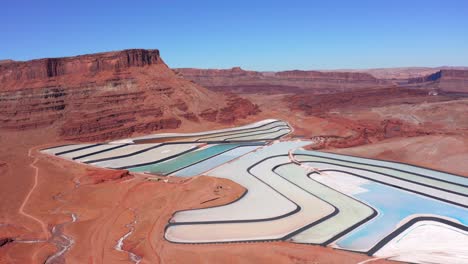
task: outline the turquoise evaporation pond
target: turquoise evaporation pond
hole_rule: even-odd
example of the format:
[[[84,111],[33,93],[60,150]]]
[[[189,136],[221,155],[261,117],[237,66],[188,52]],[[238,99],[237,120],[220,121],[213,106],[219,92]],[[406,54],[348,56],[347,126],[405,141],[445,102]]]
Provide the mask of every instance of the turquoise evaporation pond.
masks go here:
[[[354,195],[355,198],[368,204],[380,213],[373,219],[347,234],[336,242],[339,247],[348,250],[363,251],[367,251],[393,231],[403,219],[412,215],[427,215],[447,217],[466,225],[468,224],[468,210],[464,208],[454,205],[401,190],[393,187],[378,183],[367,183],[361,186],[369,191]]]
[[[129,167],[129,171],[138,172],[148,172],[158,174],[167,175],[181,169],[217,155],[235,148],[242,145],[240,144],[219,144],[211,147],[204,148],[199,150],[192,151],[174,158],[167,161],[141,166],[130,168]]]
[[[243,146],[245,147],[240,147],[233,149],[214,157],[208,159],[178,171],[171,175],[185,177],[189,177],[202,174],[202,173],[212,169],[232,160],[250,152],[258,148],[260,146]]]

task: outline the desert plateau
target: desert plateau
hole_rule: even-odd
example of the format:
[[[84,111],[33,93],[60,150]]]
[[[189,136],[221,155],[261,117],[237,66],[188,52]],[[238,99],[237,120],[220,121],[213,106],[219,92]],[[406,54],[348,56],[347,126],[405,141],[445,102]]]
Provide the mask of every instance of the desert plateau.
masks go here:
[[[142,263],[336,263],[468,263],[468,66],[458,66],[468,55],[466,47],[454,45],[466,36],[454,32],[468,22],[463,14],[468,5],[457,3],[458,10],[429,3],[416,15],[421,6],[409,3],[404,11],[392,4],[348,3],[290,3],[295,8],[274,2],[204,3],[146,3],[138,8],[124,3],[100,4],[89,10],[91,3],[59,4],[48,1],[42,6],[7,3],[4,19],[8,29],[0,30],[12,43],[0,42],[0,258],[0,263]],[[425,31],[427,23],[438,29],[428,17],[440,13],[438,8],[452,15],[439,23],[454,27],[441,33],[445,41],[436,42],[435,30]],[[410,35],[387,26],[411,18],[414,27],[406,29],[426,41],[426,47]],[[340,22],[343,17],[350,18],[348,27]],[[438,52],[426,52],[434,46]]]

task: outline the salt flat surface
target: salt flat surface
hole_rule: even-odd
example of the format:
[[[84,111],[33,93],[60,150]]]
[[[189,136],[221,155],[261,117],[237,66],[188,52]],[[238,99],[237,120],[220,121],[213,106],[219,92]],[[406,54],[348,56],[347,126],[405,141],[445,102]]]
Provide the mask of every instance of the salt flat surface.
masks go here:
[[[322,172],[322,174],[316,173],[310,174],[309,177],[314,180],[328,186],[345,194],[352,195],[363,193],[368,191],[367,189],[360,187],[363,185],[370,182],[368,180],[360,178],[354,177],[343,177],[343,175],[339,173],[332,173]],[[315,167],[321,170],[320,166],[313,166],[316,164],[312,163],[305,163]]]
[[[424,177],[425,176],[431,176],[429,173],[423,176],[403,171],[397,169],[387,168],[383,168],[376,165],[370,165],[362,164],[341,160],[331,159],[323,157],[316,157],[300,155],[296,155],[300,159],[317,161],[328,162],[332,163],[336,165],[344,165],[343,170],[352,170],[356,169],[369,170],[383,174],[389,175],[400,179],[414,182],[420,184],[424,184],[433,187],[440,188],[460,194],[464,195],[468,195],[468,187],[460,186],[460,185],[436,179]]]
[[[246,188],[248,192],[239,201],[225,205],[216,207],[201,209],[182,211],[176,213],[172,219],[176,222],[192,222],[215,221],[224,221],[262,219],[266,219],[281,216],[292,212],[297,209],[296,205],[258,179],[249,174],[246,170],[250,167],[264,159],[274,155],[287,154],[288,150],[309,144],[311,142],[299,141],[294,142],[281,142],[261,148],[232,162],[216,168],[207,173],[207,175],[216,177],[225,178],[232,180]]]
[[[315,196],[311,195],[306,191],[275,174],[272,170],[276,165],[289,161],[287,156],[266,159],[251,169],[251,173],[295,203],[300,207],[300,210],[293,214],[277,219],[268,220],[259,222],[227,223],[221,225],[215,224],[197,224],[177,225],[169,226],[166,233],[166,238],[171,241],[176,242],[205,242],[228,241],[240,241],[264,239],[279,239],[303,227],[313,223],[331,214],[335,211],[334,207],[326,202]],[[269,209],[274,210],[278,205],[270,202]],[[249,211],[244,211],[244,214],[249,214]]]
[[[468,232],[445,224],[434,221],[421,221],[414,224],[410,227],[394,238],[374,254],[376,257],[389,257],[393,260],[418,263],[440,263],[451,264],[468,263]]]
[[[138,137],[121,140],[119,140],[111,142],[112,143],[131,143],[136,140],[149,139],[157,139],[166,137],[187,136],[203,136],[207,134],[216,133],[221,132],[234,131],[242,129],[256,128],[257,127],[268,123],[276,121],[280,121],[281,120],[273,119],[267,119],[260,121],[242,126],[215,130],[199,132],[189,133],[164,133],[154,134]]]
[[[468,197],[421,185],[380,174],[365,170],[342,167],[338,165],[315,162],[316,158],[302,156],[298,159],[308,162],[304,163],[315,168],[324,171],[322,176],[312,175],[310,176],[317,180],[324,180],[328,182],[328,184],[333,184],[333,188],[338,189],[342,192],[352,195],[354,191],[346,190],[346,188],[362,188],[358,186],[346,183],[345,182],[356,177],[348,177],[349,173],[351,173],[362,176],[388,184],[402,187],[406,189],[422,193],[428,194],[431,196],[461,204],[468,204]],[[335,172],[327,171],[329,170],[338,170],[345,171],[348,173]],[[331,179],[335,177],[340,177],[341,181],[337,179]],[[335,162],[328,159],[328,162]],[[365,180],[360,177],[360,181]]]
[[[278,128],[282,127],[286,127],[287,129],[287,123],[283,122],[275,122],[261,127],[249,129],[245,131],[238,131],[240,132],[233,131],[219,134],[205,137],[200,137],[199,141],[200,140],[208,140],[212,141],[219,140],[221,141],[227,139],[227,138],[243,136],[259,133],[271,132]]]
[[[193,144],[176,144],[164,145],[160,147],[141,153],[129,157],[119,158],[98,162],[92,163],[93,165],[102,167],[113,168],[127,167],[134,166],[145,163],[155,162],[173,155],[176,155],[188,150],[196,148],[198,144]]]
[[[118,146],[120,146],[123,144],[101,144],[103,145],[99,145],[84,149],[67,153],[59,156],[67,158],[72,159],[75,157],[77,157],[81,156],[95,152],[102,151],[108,149],[114,148]]]
[[[413,173],[416,173],[432,177],[438,179],[468,186],[468,177],[462,177],[448,173],[438,171],[419,167],[405,164],[378,160],[362,158],[330,153],[314,151],[308,151],[298,149],[300,150],[295,151],[295,154],[310,154],[319,156],[327,158],[343,159],[347,161],[352,162],[364,163],[368,165],[374,165],[388,167],[397,169]]]
[[[227,140],[261,140],[276,139],[291,132],[292,131],[288,128],[284,128],[280,129],[277,129],[273,131],[266,133],[267,134],[262,133],[258,133],[240,137],[235,137],[227,138]]]
[[[69,151],[80,148],[94,145],[96,144],[73,144],[71,145],[61,146],[53,148],[46,149],[40,151],[42,152],[55,155],[57,153],[63,152],[65,151]]]
[[[83,162],[91,161],[101,159],[105,159],[119,156],[126,155],[156,146],[161,144],[132,144],[120,148],[96,154],[82,158],[76,160]],[[114,145],[116,144],[111,144]]]
[[[274,171],[283,177],[303,188],[312,194],[334,205],[339,211],[337,215],[307,229],[292,237],[292,241],[299,243],[308,243],[321,244],[333,238],[337,235],[354,225],[365,219],[373,214],[373,210],[368,206],[343,194],[335,190],[328,184],[322,181],[322,184],[307,177],[308,171],[303,167],[293,164],[288,164],[279,167]],[[351,185],[361,185],[360,179],[356,179],[358,180]]]
[[[468,223],[468,211],[461,207],[429,198],[383,184],[372,182],[361,186],[369,191],[353,195],[357,199],[373,206],[379,213],[376,217],[353,230],[332,244],[335,247],[356,251],[366,252],[369,250],[381,240],[395,230],[404,219],[416,215],[435,215],[449,219],[467,225]],[[345,177],[357,177],[350,174]]]

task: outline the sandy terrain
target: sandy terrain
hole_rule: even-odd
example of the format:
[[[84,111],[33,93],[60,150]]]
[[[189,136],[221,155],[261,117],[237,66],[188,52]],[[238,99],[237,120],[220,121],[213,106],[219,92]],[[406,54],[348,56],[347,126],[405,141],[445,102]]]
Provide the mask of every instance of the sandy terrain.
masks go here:
[[[173,213],[179,210],[208,207],[228,203],[243,194],[244,189],[230,180],[211,177],[197,177],[193,179],[170,177],[168,181],[153,179],[126,171],[101,169],[38,153],[38,149],[54,145],[65,144],[64,138],[83,141],[112,140],[158,132],[194,132],[228,127],[270,118],[287,120],[294,129],[292,136],[317,139],[320,143],[309,147],[328,151],[410,163],[468,176],[467,101],[464,97],[432,96],[418,92],[385,91],[381,93],[373,91],[350,93],[318,98],[311,94],[296,96],[289,94],[244,94],[243,98],[218,95],[185,80],[173,79],[175,75],[162,64],[158,64],[155,76],[145,77],[148,72],[132,69],[115,75],[111,72],[96,75],[97,79],[82,84],[83,79],[79,71],[72,80],[73,89],[49,89],[49,84],[68,86],[66,75],[37,81],[24,79],[16,80],[7,74],[2,78],[11,81],[14,92],[0,86],[6,103],[0,104],[3,125],[0,135],[0,194],[0,263],[134,263],[141,259],[141,263],[356,263],[370,259],[365,255],[321,247],[281,242],[184,245],[166,242],[163,237],[164,228]],[[136,86],[143,92],[135,95],[126,90]],[[17,69],[27,72],[32,68],[19,65]],[[139,108],[134,106],[134,101],[145,101]],[[9,70],[12,62],[5,62],[2,67]],[[22,89],[25,83],[35,90]],[[169,76],[168,80],[161,81],[160,75]],[[103,98],[107,100],[105,110],[101,104]],[[128,81],[133,75],[139,82]],[[106,93],[116,89],[120,89],[119,93]],[[38,61],[37,69],[44,69]],[[382,259],[374,263],[387,263]],[[214,106],[210,102],[220,100]],[[71,68],[64,71],[77,72]],[[32,94],[31,99],[23,94]],[[358,82],[352,88],[359,88]]]
[[[465,162],[468,158],[468,138],[459,136],[421,136],[419,137],[390,139],[374,144],[367,145],[343,149],[329,149],[330,152],[353,155],[357,156],[395,161],[410,163],[430,168],[442,170],[465,176],[468,176],[468,164]]]
[[[1,234],[5,237],[9,237],[14,240],[0,247],[0,263],[50,263],[59,263],[65,260],[69,263],[132,263],[131,257],[136,260],[142,258],[141,263],[218,263],[226,260],[231,263],[272,263],[356,263],[370,258],[364,255],[315,246],[299,245],[283,242],[246,244],[242,243],[211,245],[182,245],[170,243],[163,239],[164,227],[171,216],[176,210],[207,207],[226,203],[238,197],[245,191],[238,185],[226,179],[202,177],[187,179],[169,178],[169,182],[159,181],[149,181],[138,175],[130,175],[124,171],[114,171],[99,169],[38,153],[37,142],[47,142],[50,137],[47,130],[42,133],[28,134],[6,134],[1,141],[5,149],[0,156],[2,173],[1,186],[2,197]],[[119,243],[125,235],[121,248]]]
[[[0,155],[2,176],[0,187],[2,194],[2,214],[0,220],[1,238],[13,240],[0,247],[0,263],[40,263],[66,260],[70,263],[121,263],[143,258],[142,263],[216,263],[227,259],[232,263],[260,262],[297,263],[355,263],[368,259],[365,255],[319,247],[282,242],[266,243],[243,243],[204,245],[183,245],[166,242],[163,238],[164,227],[171,216],[177,210],[206,207],[227,203],[243,193],[239,185],[224,179],[200,177],[191,180],[171,178],[170,182],[148,181],[138,175],[132,176],[124,172],[98,169],[65,160],[43,155],[37,152],[38,146],[52,142],[59,144],[54,130],[44,130],[19,133],[3,133],[1,139],[4,150]],[[375,138],[373,142],[348,148],[333,148],[327,147],[328,151],[407,162],[460,174],[467,175],[468,168],[463,163],[467,156],[467,142],[462,128],[457,133],[437,130],[428,134],[409,137],[399,133],[389,138]],[[295,135],[304,137],[327,136],[349,137],[357,133],[356,121],[376,119],[396,113],[393,106],[376,106],[372,112],[357,108],[350,114],[337,117],[309,115],[301,111],[290,113],[282,95],[265,96],[257,95],[249,98],[260,106],[262,112],[241,122],[246,123],[272,117],[285,119],[293,126]],[[439,128],[452,117],[462,121],[464,101],[435,103],[430,111],[423,111],[428,105],[415,112],[419,119],[425,118],[441,105],[457,105],[460,110],[447,112],[447,107],[442,108],[440,116],[453,115],[449,119],[439,118],[436,125],[427,127],[431,129]],[[176,130],[168,131],[185,132],[206,130],[203,124],[189,123]],[[209,129],[221,128],[223,125],[210,125]]]
[[[294,136],[308,138],[319,137],[326,143],[312,148],[333,152],[410,163],[462,175],[468,176],[468,168],[462,161],[468,159],[468,128],[465,116],[467,105],[467,98],[429,102],[424,99],[413,99],[413,104],[395,102],[390,104],[367,106],[353,103],[337,104],[329,109],[317,114],[313,114],[302,111],[290,111],[285,100],[289,95],[244,95],[257,104],[262,111],[257,116],[268,118],[272,116],[288,121],[294,127]]]

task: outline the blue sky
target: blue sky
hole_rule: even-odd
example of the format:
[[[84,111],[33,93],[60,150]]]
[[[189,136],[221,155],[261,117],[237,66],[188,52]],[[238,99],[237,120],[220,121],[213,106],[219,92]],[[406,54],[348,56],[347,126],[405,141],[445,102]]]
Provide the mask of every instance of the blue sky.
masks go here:
[[[468,66],[468,1],[462,0],[427,1],[411,0],[337,1],[332,0],[310,1],[259,1],[249,0],[225,1],[182,1],[178,0],[126,1],[117,0],[111,1],[81,0],[77,1],[27,0],[4,0],[0,8],[0,59],[25,60],[46,57],[56,57],[132,48],[158,48],[164,60],[172,67],[225,68],[240,66],[245,69],[260,70],[364,68],[406,66],[439,66],[443,65]]]

